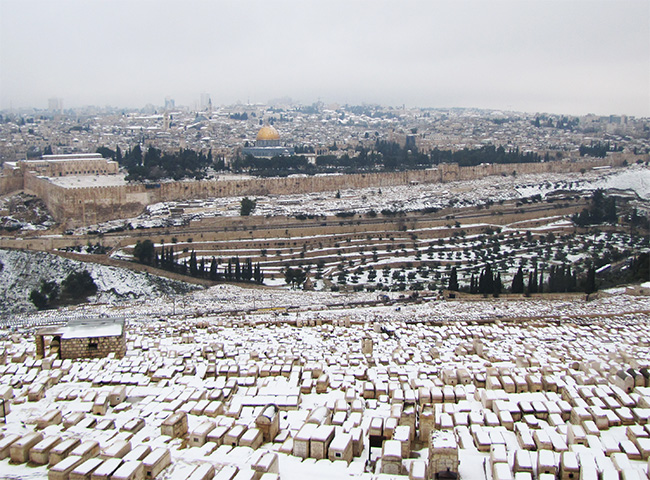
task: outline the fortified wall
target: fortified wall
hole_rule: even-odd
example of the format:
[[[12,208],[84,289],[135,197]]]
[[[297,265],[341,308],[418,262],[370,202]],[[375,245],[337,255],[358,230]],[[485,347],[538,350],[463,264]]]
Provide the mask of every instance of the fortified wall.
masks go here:
[[[148,205],[159,202],[235,196],[278,195],[367,188],[406,185],[414,183],[432,183],[479,179],[487,176],[553,172],[575,172],[600,166],[619,166],[627,159],[623,154],[600,159],[538,163],[500,164],[488,164],[470,167],[460,167],[455,164],[443,164],[433,169],[387,173],[375,173],[344,175],[324,175],[300,177],[291,177],[167,182],[158,184],[139,184],[112,186],[67,188],[51,183],[47,177],[38,176],[35,172],[24,172],[24,188],[42,199],[55,219],[68,227],[86,226],[109,220],[137,216]]]

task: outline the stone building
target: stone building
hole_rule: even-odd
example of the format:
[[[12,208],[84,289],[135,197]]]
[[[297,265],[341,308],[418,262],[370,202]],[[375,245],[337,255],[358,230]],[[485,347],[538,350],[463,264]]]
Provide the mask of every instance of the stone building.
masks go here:
[[[104,158],[98,153],[90,153],[86,154],[44,155],[39,159],[30,159],[20,160],[16,162],[6,162],[3,167],[4,173],[16,170],[23,176],[28,172],[38,176],[57,177],[75,175],[112,175],[117,174],[119,170],[119,166],[117,162]]]
[[[125,318],[84,318],[69,321],[67,325],[63,327],[45,328],[37,331],[35,335],[37,356],[42,357],[46,356],[46,344],[49,348],[48,354],[57,354],[60,359],[91,358],[100,358],[105,357],[112,353],[117,357],[125,356],[126,351]]]
[[[244,156],[249,155],[260,158],[271,158],[277,156],[289,156],[294,155],[294,149],[291,147],[282,146],[279,133],[273,126],[266,125],[259,130],[254,147],[247,147],[243,148],[242,153]]]
[[[429,439],[429,470],[430,478],[434,479],[445,478],[458,478],[459,459],[458,456],[458,445],[455,437],[453,431],[438,430],[431,432]]]

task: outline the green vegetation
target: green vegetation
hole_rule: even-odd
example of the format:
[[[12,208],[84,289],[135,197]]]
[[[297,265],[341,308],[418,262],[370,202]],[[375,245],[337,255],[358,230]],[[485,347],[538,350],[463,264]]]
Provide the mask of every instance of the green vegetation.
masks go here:
[[[524,276],[521,264],[513,277],[511,288],[511,293],[516,294],[520,294],[524,293]]]
[[[132,150],[126,152],[121,164],[128,170],[127,180],[159,180],[165,178],[171,178],[175,180],[186,178],[200,179],[204,177],[205,169],[212,164],[212,156],[210,151],[207,156],[200,152],[198,153],[190,149],[182,149],[176,153],[167,153],[153,147],[149,147],[146,153],[142,153],[140,146],[136,145]]]
[[[448,289],[452,291],[458,291],[459,287],[457,275],[457,268],[453,267],[451,271],[449,280]]]
[[[190,253],[189,262],[187,258],[180,262],[172,246],[168,247],[162,246],[158,252],[150,239],[143,242],[138,242],[134,248],[133,253],[134,258],[140,263],[183,275],[215,281],[224,281],[245,282],[263,284],[264,275],[259,264],[253,265],[251,258],[247,259],[242,263],[238,257],[233,257],[221,268],[222,260],[213,256],[209,261],[209,266],[205,258],[198,259],[194,250]]]
[[[54,307],[59,296],[59,287],[57,283],[53,281],[47,281],[41,278],[40,287],[32,290],[29,297],[31,302],[40,310]]]
[[[84,300],[89,296],[94,295],[97,291],[97,286],[89,272],[86,270],[78,272],[72,272],[62,281],[62,288],[61,299],[70,303],[74,303],[80,300]]]
[[[594,191],[589,207],[584,209],[578,214],[573,215],[572,219],[574,223],[580,226],[595,225],[605,223],[616,224],[618,220],[616,202],[614,197],[606,197],[602,189],[598,189]]]
[[[247,197],[246,197],[241,200],[240,209],[240,215],[243,216],[249,216],[253,212],[256,207],[256,201],[252,200]]]
[[[97,291],[97,286],[89,272],[86,270],[76,272],[71,272],[63,281],[60,286],[54,281],[48,281],[41,279],[39,288],[32,290],[29,297],[31,302],[40,310],[78,303],[86,301],[89,296],[94,295]]]
[[[307,271],[300,267],[285,267],[284,272],[285,282],[290,285],[294,288],[299,288],[306,281],[307,277]]]
[[[181,149],[177,152],[165,152],[150,146],[145,153],[138,144],[137,145],[131,149],[126,151],[123,155],[119,147],[114,151],[105,147],[99,147],[96,153],[101,153],[103,157],[112,159],[116,161],[127,170],[127,181],[155,181],[163,179],[172,179],[177,180],[188,178],[201,179],[205,177],[206,168],[211,167],[221,171],[224,167],[224,158],[213,159],[211,151],[206,154],[189,149]]]
[[[643,282],[650,280],[650,253],[644,252],[635,257],[631,260],[629,268],[627,274],[627,280],[630,282],[642,281]]]
[[[133,252],[134,257],[141,263],[149,265],[153,264],[154,257],[155,251],[154,245],[152,241],[147,239],[142,242],[138,241],[135,246]]]
[[[373,148],[358,147],[352,154],[345,153],[341,156],[332,154],[317,156],[314,164],[309,163],[303,155],[287,156],[278,156],[271,158],[256,158],[249,156],[235,159],[231,169],[236,172],[245,172],[262,177],[275,176],[285,176],[294,174],[351,173],[360,173],[372,171],[395,171],[425,169],[443,163],[455,163],[461,166],[474,166],[484,163],[523,163],[538,162],[549,159],[532,152],[521,153],[518,149],[506,149],[502,147],[486,146],[476,149],[466,149],[458,151],[436,149],[429,153],[419,152],[416,147],[406,148],[395,142],[377,140]],[[337,147],[333,145],[329,150],[336,151]]]
[[[623,148],[616,145],[610,145],[610,142],[601,143],[601,142],[592,143],[592,144],[588,146],[584,145],[580,145],[579,150],[580,156],[589,156],[593,157],[604,158],[608,152],[619,152],[623,150]]]
[[[490,145],[475,149],[465,149],[458,151],[435,149],[429,153],[420,152],[415,146],[403,147],[395,142],[376,139],[373,148],[359,146],[354,151],[340,156],[333,153],[316,157],[315,163],[310,163],[304,155],[278,156],[271,158],[256,158],[250,155],[236,158],[229,169],[238,173],[244,172],[262,177],[302,174],[310,175],[328,173],[360,173],[374,171],[382,171],[386,172],[423,169],[443,163],[453,163],[463,166],[474,166],[485,163],[498,163],[503,164],[548,161],[549,157],[542,157],[533,152],[520,152],[518,148],[506,150],[503,146],[497,147]],[[211,151],[206,154],[189,149],[181,149],[177,152],[164,152],[151,146],[144,153],[139,144],[123,154],[118,147],[115,151],[103,146],[98,148],[97,152],[118,162],[127,172],[127,181],[158,181],[164,179],[178,180],[188,178],[201,179],[205,177],[208,167],[218,171],[226,169],[223,157],[213,158]],[[310,153],[310,147],[298,146],[295,151],[301,153]],[[330,147],[330,152],[337,152],[338,148],[335,144]]]

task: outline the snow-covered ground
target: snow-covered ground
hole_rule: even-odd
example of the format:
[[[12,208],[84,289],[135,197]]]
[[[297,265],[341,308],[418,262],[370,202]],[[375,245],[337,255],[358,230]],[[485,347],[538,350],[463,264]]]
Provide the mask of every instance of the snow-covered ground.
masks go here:
[[[307,291],[261,287],[247,288],[226,284],[199,289],[158,277],[64,259],[47,254],[0,250],[0,293],[6,322],[0,322],[8,362],[0,365],[0,387],[11,386],[11,411],[0,433],[24,435],[33,431],[41,415],[56,408],[68,420],[76,411],[84,414],[82,423],[64,429],[61,420],[41,430],[44,435],[98,441],[102,449],[127,436],[132,444],[169,449],[172,464],[155,478],[162,480],[184,479],[196,465],[211,464],[218,470],[248,471],[262,454],[276,455],[281,479],[370,479],[408,478],[378,473],[382,470],[381,448],[370,448],[370,426],[374,418],[404,426],[413,424],[412,452],[401,461],[402,474],[414,463],[429,461],[422,408],[433,411],[436,429],[447,431],[458,441],[459,475],[465,480],[491,480],[489,454],[478,449],[481,434],[505,449],[505,469],[514,470],[514,453],[523,449],[514,425],[553,439],[553,444],[534,448],[554,450],[552,457],[559,466],[562,451],[571,450],[585,467],[597,457],[599,469],[610,469],[625,456],[629,471],[646,472],[648,462],[635,459],[628,438],[650,420],[650,390],[641,386],[628,396],[620,387],[616,372],[650,366],[650,297],[627,295],[625,289],[612,289],[587,302],[581,295],[552,298],[540,295],[508,300],[489,298],[449,301],[437,297],[410,304],[398,293]],[[33,327],[107,315],[127,318],[127,356],[46,364],[35,358]],[[256,448],[209,443],[199,448],[161,434],[161,423],[173,411],[188,412],[189,433],[207,421],[251,431],[266,402],[282,405],[279,420],[280,435]],[[328,421],[337,436],[353,431],[361,433],[362,450],[350,463],[298,458],[292,442],[313,411],[329,408]],[[100,290],[90,303],[36,313],[26,298],[42,277],[61,281],[72,270],[88,269]],[[568,427],[593,428],[570,414],[598,416],[606,410],[608,423],[595,428],[587,446],[571,444]],[[48,468],[17,465],[0,459],[0,478],[45,480]],[[126,386],[127,400],[101,414],[92,413],[94,400],[116,385]],[[404,262],[417,261],[416,255],[442,261],[449,256],[435,243],[400,257]],[[627,236],[601,234],[592,237],[590,245],[625,246]],[[473,255],[479,241],[477,234],[458,239],[460,251]],[[585,255],[577,238],[562,251],[574,263]],[[223,412],[213,416],[198,408],[202,399],[222,403]],[[143,419],[144,427],[132,436],[121,430],[133,419]],[[512,423],[498,411],[504,405],[523,414]],[[45,398],[29,400],[29,391],[41,383],[45,385]],[[549,381],[537,392],[528,391],[528,379]],[[545,194],[545,187],[524,185],[525,195]],[[550,217],[537,229],[545,233],[560,221]],[[417,268],[404,269],[405,275],[424,280]],[[372,352],[361,353],[364,339],[372,341]],[[442,391],[445,403],[425,399]],[[354,195],[344,192],[329,208]],[[563,411],[551,419],[543,408]],[[327,387],[316,389],[318,379],[327,378]],[[386,275],[379,266],[376,276],[392,278],[392,270]],[[614,450],[625,450],[630,455],[612,457]],[[359,282],[367,282],[369,272],[359,273]],[[166,205],[154,208],[163,219]],[[504,227],[506,238],[518,228]],[[533,405],[543,410],[523,415]],[[535,450],[531,458],[537,475]],[[506,242],[500,248],[513,254]],[[547,191],[562,188],[554,183]],[[464,371],[468,376],[456,385]],[[192,243],[200,252],[201,242]]]
[[[636,165],[623,169],[590,170],[584,173],[552,173],[519,175],[515,177],[492,176],[470,181],[359,189],[343,189],[338,192],[320,192],[308,194],[255,196],[257,205],[253,215],[330,215],[344,211],[355,211],[359,213],[366,213],[371,210],[378,212],[384,209],[395,210],[417,210],[427,208],[442,208],[452,206],[472,206],[486,203],[489,199],[494,202],[529,197],[539,194],[544,198],[548,193],[558,190],[590,191],[599,188],[614,188],[633,192],[643,199],[650,199],[650,167],[643,165]],[[169,202],[150,205],[142,216],[74,230],[79,234],[89,231],[109,231],[117,227],[143,228],[178,225],[186,221],[217,216],[239,216],[241,197],[224,197],[187,202]],[[184,213],[171,216],[170,209],[182,209]]]
[[[162,295],[172,295],[188,291],[195,287],[179,282],[144,273],[134,272],[126,269],[76,261],[41,252],[27,252],[0,249],[0,261],[3,267],[0,273],[0,317],[13,316],[36,310],[29,298],[31,290],[39,287],[42,279],[46,281],[55,281],[60,284],[72,271],[88,270],[98,288],[98,293],[91,299],[97,303],[109,303],[122,301],[155,298]]]
[[[550,450],[557,467],[561,451],[574,451],[585,467],[595,455],[601,468],[613,468],[612,451],[626,449],[630,469],[644,473],[648,462],[634,459],[628,442],[633,424],[642,427],[647,415],[650,389],[638,388],[629,396],[616,383],[616,371],[650,365],[648,323],[649,297],[616,294],[588,302],[537,298],[518,301],[433,301],[415,305],[326,309],[328,301],[340,301],[340,297],[326,293],[244,289],[232,286],[220,286],[190,293],[175,316],[162,299],[143,304],[85,307],[87,316],[103,313],[128,317],[128,348],[126,357],[54,362],[46,368],[34,356],[33,337],[15,335],[6,343],[8,363],[0,366],[0,386],[11,386],[11,409],[1,433],[24,435],[34,430],[39,418],[56,408],[67,421],[78,411],[85,418],[79,423],[64,429],[61,420],[40,430],[44,435],[97,441],[103,450],[118,440],[128,437],[132,444],[169,449],[173,463],[155,478],[162,480],[183,479],[194,466],[207,463],[219,470],[230,468],[246,472],[261,454],[277,454],[281,479],[395,479],[407,476],[381,475],[381,449],[369,447],[370,424],[376,418],[385,423],[384,436],[391,436],[388,424],[412,425],[411,452],[400,461],[404,473],[413,462],[428,461],[427,434],[423,432],[425,407],[434,412],[432,428],[449,432],[458,442],[459,471],[464,480],[489,480],[482,467],[490,453],[479,450],[481,435],[506,449],[505,469],[514,470],[514,453],[523,449],[513,424],[536,436],[548,435],[554,443],[532,449]],[[188,412],[189,433],[206,422],[251,430],[267,403],[279,403],[279,436],[255,448],[212,444],[192,447],[187,440],[161,435],[161,423],[174,411]],[[332,426],[335,437],[359,428],[363,449],[350,463],[300,458],[292,448],[294,438],[313,412],[327,408],[324,424]],[[1,478],[47,479],[47,468],[10,464],[7,459],[0,461]],[[231,316],[205,310],[213,308],[286,307],[300,300],[305,308],[282,315],[264,311]],[[109,393],[116,384],[126,386],[127,401],[109,408],[105,414],[92,413],[93,405],[102,393]],[[569,437],[568,427],[593,428],[577,416],[586,411],[600,417],[590,443],[580,446]],[[143,419],[144,427],[133,435],[121,431],[132,419]],[[42,383],[47,386],[44,398],[29,399],[29,392]],[[221,403],[222,413],[209,414],[204,410],[212,401]],[[505,407],[521,413],[514,422],[499,411]],[[373,351],[362,353],[362,339],[370,340]],[[31,320],[48,319],[48,311],[32,315]],[[537,392],[527,386],[543,379]],[[499,385],[485,388],[486,376]],[[519,317],[533,317],[520,323],[507,321]],[[600,424],[602,412],[608,412],[607,424]],[[559,412],[553,418],[544,409]]]

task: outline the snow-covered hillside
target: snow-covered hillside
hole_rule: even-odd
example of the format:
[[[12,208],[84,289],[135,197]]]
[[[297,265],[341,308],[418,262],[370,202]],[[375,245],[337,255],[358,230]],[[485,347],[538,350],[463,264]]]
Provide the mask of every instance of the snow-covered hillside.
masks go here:
[[[113,303],[120,300],[140,298],[154,298],[175,293],[183,293],[196,288],[191,285],[151,275],[113,267],[76,261],[41,252],[31,252],[0,250],[0,261],[3,267],[0,273],[0,315],[9,315],[34,311],[35,308],[28,298],[31,290],[37,287],[42,279],[49,281],[53,280],[59,283],[71,272],[87,269],[98,287],[98,293],[91,300],[98,303]]]

